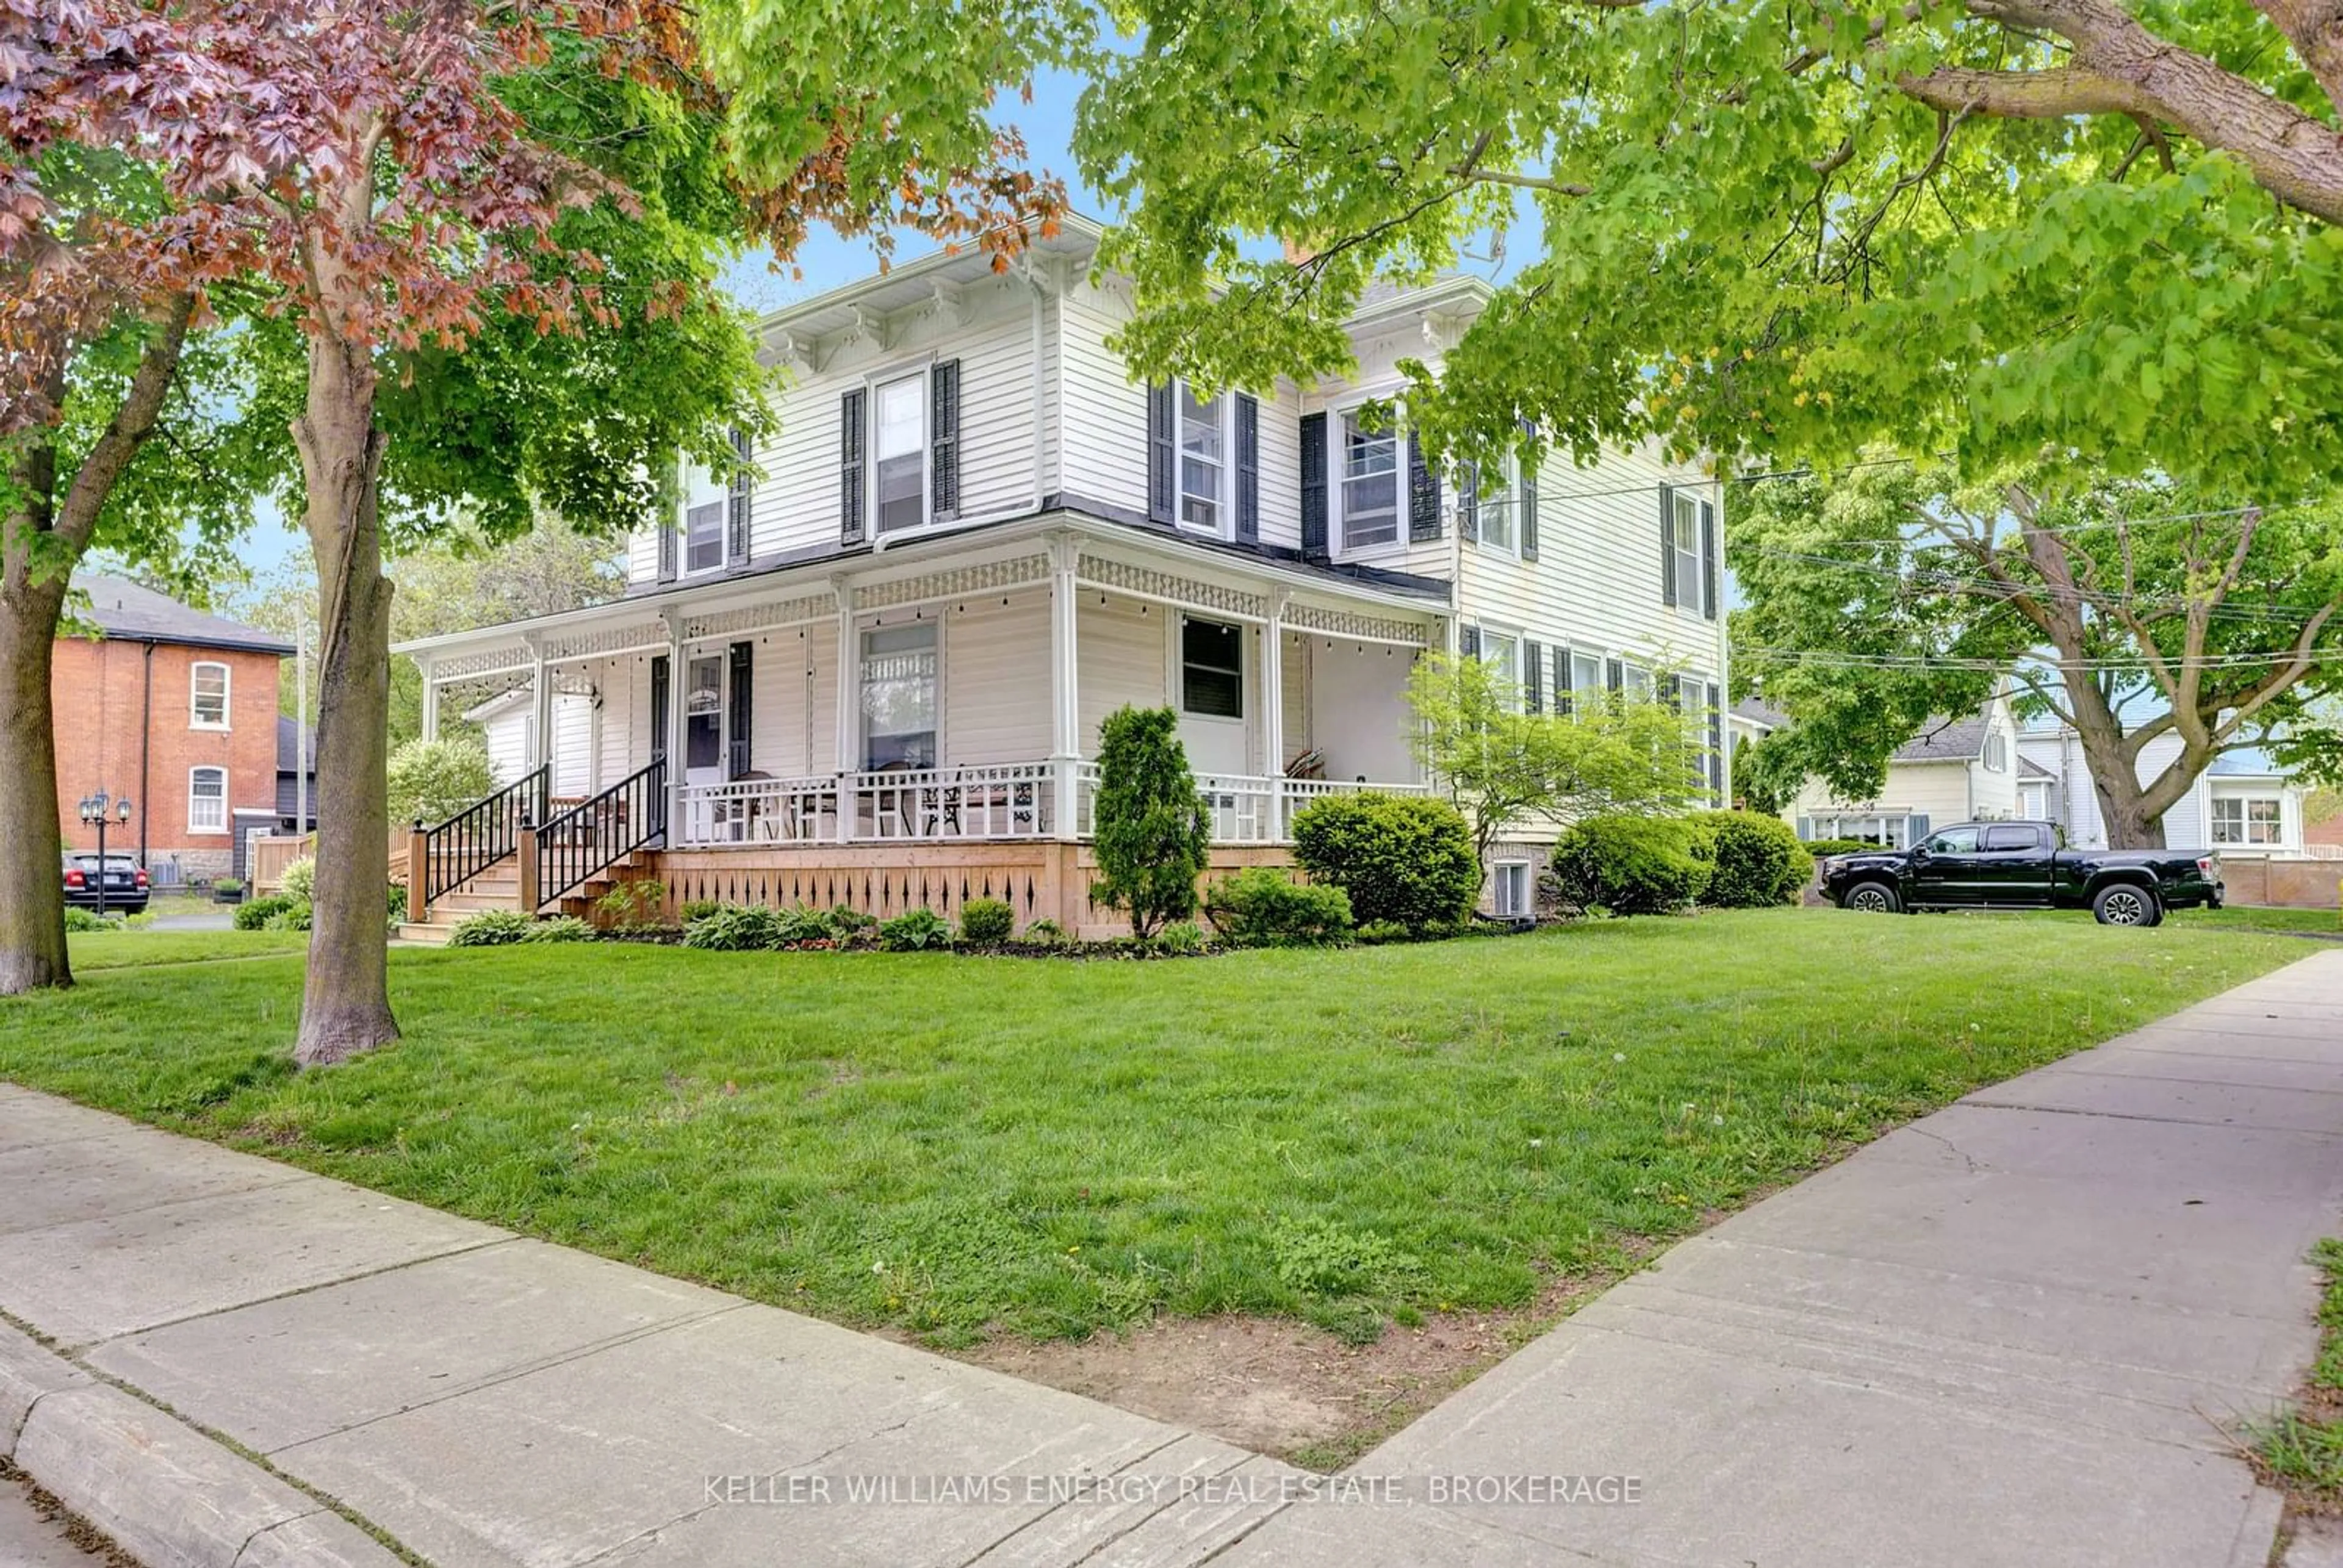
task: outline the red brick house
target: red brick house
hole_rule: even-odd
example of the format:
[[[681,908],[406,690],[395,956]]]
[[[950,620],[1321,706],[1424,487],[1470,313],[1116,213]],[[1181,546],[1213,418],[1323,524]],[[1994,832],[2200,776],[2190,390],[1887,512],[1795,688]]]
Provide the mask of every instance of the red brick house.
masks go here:
[[[240,871],[244,832],[277,824],[279,662],[295,649],[279,637],[195,609],[128,580],[81,573],[73,585],[88,598],[67,609],[98,634],[61,637],[55,649],[53,691],[58,767],[58,807],[67,849],[95,849],[96,834],[79,820],[78,801],[97,790],[133,801],[131,820],[109,829],[107,849],[136,854],[161,886]]]

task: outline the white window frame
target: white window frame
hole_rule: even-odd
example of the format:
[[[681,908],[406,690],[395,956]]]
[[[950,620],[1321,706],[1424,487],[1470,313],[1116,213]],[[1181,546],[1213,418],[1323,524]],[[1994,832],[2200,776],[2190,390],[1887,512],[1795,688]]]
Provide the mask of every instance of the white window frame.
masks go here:
[[[189,729],[210,731],[228,731],[232,724],[232,668],[226,662],[216,660],[197,660],[189,667],[190,711]],[[216,720],[205,719],[202,712],[203,695],[199,684],[206,671],[217,671],[219,678],[219,718]]]
[[[1523,501],[1518,453],[1509,449],[1493,465],[1483,465],[1476,484],[1477,543],[1483,548],[1503,555],[1519,558],[1521,542],[1519,510]],[[1493,469],[1498,480],[1499,498],[1493,505],[1489,495],[1489,477]],[[1491,538],[1492,518],[1502,518],[1505,531],[1503,538]]]
[[[935,664],[932,699],[934,710],[932,769],[946,767],[947,750],[948,669],[945,618],[938,615],[905,623],[859,625],[855,631],[856,728],[854,766],[863,771],[870,771],[871,718],[865,693],[873,656],[869,650],[868,639],[875,633],[925,624],[932,628],[932,648]]]
[[[869,535],[873,539],[914,537],[939,525],[933,510],[933,360],[892,367],[866,375],[865,489]],[[883,526],[880,510],[880,473],[882,461],[878,446],[881,391],[907,381],[917,381],[920,429],[920,522],[890,528]]]
[[[228,836],[231,831],[232,814],[228,802],[228,774],[226,768],[215,765],[200,765],[188,769],[188,831],[192,834]],[[218,818],[216,823],[207,824],[199,820],[196,803],[199,798],[196,792],[197,780],[207,775],[216,778],[218,784],[216,800]]]
[[[1524,699],[1523,658],[1525,644],[1523,637],[1509,628],[1482,624],[1479,628],[1479,650],[1477,656],[1483,662],[1494,666],[1510,689],[1509,707],[1520,711]],[[1503,644],[1507,650],[1507,658],[1502,662],[1493,656],[1492,644]]]
[[[1674,558],[1670,564],[1675,593],[1675,608],[1697,615],[1704,614],[1706,598],[1700,497],[1689,489],[1678,489],[1672,494],[1674,515],[1673,529]]]
[[[1982,749],[1982,765],[1986,771],[1996,773],[2006,772],[2008,768],[2008,738],[1998,729],[1991,729],[1986,738]]]
[[[726,533],[729,518],[728,499],[720,498],[685,506],[680,550],[679,578],[705,577],[720,573],[726,566]],[[699,540],[695,538],[696,518],[703,514],[712,515],[714,521],[712,536],[713,560],[706,566],[694,566],[693,560]]]
[[[2019,818],[2031,820],[2047,820],[2049,817],[2049,784],[2047,780],[2028,780],[2017,784]]]
[[[1605,660],[1601,651],[1572,646],[1568,650],[1570,683],[1569,689],[1574,709],[1579,699],[1589,695],[1600,699],[1606,690],[1604,671]],[[1583,665],[1589,679],[1582,686],[1579,679]]]
[[[1494,861],[1491,867],[1493,912],[1499,918],[1530,917],[1534,915],[1534,889],[1531,875],[1531,861],[1515,859]],[[1519,900],[1509,897],[1509,886],[1518,886]]]
[[[2208,813],[2211,842],[2217,847],[2240,849],[2275,849],[2285,843],[2285,811],[2283,796],[2266,794],[2227,793],[2211,796]],[[2256,823],[2254,807],[2268,807],[2273,815],[2266,824]],[[2236,807],[2235,825],[2223,821],[2223,807]],[[2267,827],[2268,838],[2256,838],[2256,827]]]
[[[1877,838],[1885,848],[1902,849],[1908,845],[1910,835],[1910,813],[1874,811],[1851,811],[1808,815],[1810,841],[1831,839]],[[1849,826],[1868,830],[1849,832]]]
[[[1333,448],[1329,455],[1329,480],[1332,490],[1331,528],[1345,558],[1403,552],[1407,545],[1409,503],[1404,428],[1397,427],[1383,432],[1359,430],[1368,440],[1388,440],[1392,445],[1393,483],[1392,538],[1356,543],[1352,538],[1347,453],[1350,435],[1365,400],[1332,410],[1329,434]]]
[[[1623,658],[1619,661],[1621,668],[1621,683],[1619,690],[1623,698],[1631,699],[1651,695],[1655,689],[1651,669],[1632,660]]]
[[[1173,420],[1174,520],[1181,530],[1223,540],[1232,536],[1235,507],[1235,467],[1234,397],[1225,389],[1215,397],[1212,424],[1219,446],[1219,457],[1206,460],[1215,467],[1219,481],[1218,495],[1212,500],[1216,518],[1210,526],[1191,521],[1186,512],[1191,496],[1187,487],[1187,435],[1192,424],[1186,410],[1192,395],[1188,382],[1183,377],[1174,381],[1172,403]]]

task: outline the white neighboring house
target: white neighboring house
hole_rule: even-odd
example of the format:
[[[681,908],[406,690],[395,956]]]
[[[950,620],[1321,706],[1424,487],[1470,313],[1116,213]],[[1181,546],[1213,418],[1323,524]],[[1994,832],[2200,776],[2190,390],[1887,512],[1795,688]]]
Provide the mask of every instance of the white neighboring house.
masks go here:
[[[2226,857],[2258,856],[2293,857],[2304,854],[2304,801],[2308,792],[2257,749],[2244,749],[2219,757],[2164,816],[2165,841],[2170,848],[2213,849]],[[2019,754],[2027,766],[2020,783],[2023,814],[2059,823],[2069,843],[2079,848],[2106,848],[2106,837],[2097,793],[2077,735],[2069,727],[2053,724],[2027,729],[2019,738]],[[2155,738],[2142,747],[2137,767],[2143,782],[2160,773],[2180,751],[2180,738],[2168,734]]]
[[[2005,694],[1973,716],[1935,719],[1891,757],[1881,793],[1868,801],[1842,799],[1819,779],[1810,779],[1785,815],[1794,821],[1799,839],[1809,841],[1847,839],[1902,849],[1926,837],[1934,827],[1966,820],[2023,817],[2019,734]]]
[[[1412,438],[1363,424],[1361,405],[1401,390],[1403,357],[1433,365],[1492,297],[1470,276],[1373,293],[1349,325],[1360,366],[1354,377],[1199,400],[1185,385],[1135,385],[1105,339],[1132,315],[1128,282],[1093,270],[1100,228],[1071,218],[999,274],[977,252],[933,255],[777,311],[761,322],[764,357],[785,372],[775,437],[749,452],[759,474],[730,487],[687,467],[677,517],[630,541],[627,593],[612,604],[402,644],[424,672],[427,733],[447,696],[481,716],[544,843],[516,898],[574,903],[619,875],[658,877],[671,897],[854,903],[872,913],[1008,895],[1020,917],[1101,927],[1114,919],[1090,905],[1089,818],[1101,720],[1121,704],[1171,705],[1212,809],[1216,867],[1284,862],[1293,813],[1322,794],[1364,787],[1423,791],[1403,689],[1416,658],[1443,648],[1496,661],[1539,709],[1592,689],[1645,688],[1664,667],[1710,736],[1712,788],[1725,795],[1720,487],[1648,447],[1579,469],[1552,455],[1533,484],[1514,458],[1482,473],[1433,469]],[[1488,901],[1502,913],[1527,908],[1547,830],[1496,855]],[[436,844],[422,897],[434,900],[497,862],[502,843]],[[586,814],[561,819],[561,797],[583,797]]]

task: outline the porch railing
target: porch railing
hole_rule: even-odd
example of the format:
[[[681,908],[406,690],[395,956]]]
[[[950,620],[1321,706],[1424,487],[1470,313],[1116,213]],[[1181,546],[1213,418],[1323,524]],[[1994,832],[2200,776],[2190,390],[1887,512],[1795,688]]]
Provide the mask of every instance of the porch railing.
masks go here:
[[[863,770],[834,775],[738,780],[685,787],[680,790],[684,843],[701,846],[748,843],[878,842],[1044,839],[1055,836],[1052,768],[1043,761],[911,769]]]
[[[549,764],[538,769],[442,822],[420,831],[420,870],[410,868],[410,878],[420,874],[421,902],[427,905],[516,853],[523,823],[543,820],[547,809],[550,772]]]
[[[1422,784],[1204,774],[1196,776],[1199,790],[1205,799],[1214,843],[1232,845],[1291,842],[1292,818],[1312,801],[1333,795],[1365,792],[1413,795],[1430,794],[1430,786]],[[1074,764],[1074,819],[1076,834],[1088,838],[1094,830],[1094,805],[1099,772],[1096,763],[1085,760]]]
[[[533,863],[524,865],[523,907],[532,911],[564,896],[629,853],[665,839],[668,823],[667,761],[657,756],[649,764],[621,781],[546,821],[530,834]]]

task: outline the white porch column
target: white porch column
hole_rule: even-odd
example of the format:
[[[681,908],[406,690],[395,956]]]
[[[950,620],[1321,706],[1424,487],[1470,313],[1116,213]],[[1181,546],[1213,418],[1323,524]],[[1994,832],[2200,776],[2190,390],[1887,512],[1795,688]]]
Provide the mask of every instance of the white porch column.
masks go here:
[[[532,731],[527,769],[531,771],[549,762],[551,755],[552,703],[548,668],[540,638],[533,635],[525,638],[530,653],[532,676]]]
[[[668,684],[666,735],[661,739],[667,762],[665,789],[668,799],[668,846],[672,848],[683,842],[689,825],[684,817],[685,723],[684,706],[687,679],[680,611],[670,607],[660,613],[667,633]]]
[[[856,830],[859,803],[850,783],[850,775],[860,770],[860,645],[856,624],[855,592],[851,580],[840,575],[830,579],[837,604],[837,692],[834,759],[839,783],[837,829],[839,842],[850,842]]]
[[[1283,777],[1286,760],[1283,709],[1283,618],[1289,598],[1282,589],[1272,596],[1269,616],[1262,628],[1262,655],[1259,661],[1263,772],[1272,782],[1272,837],[1282,841],[1291,836]]]
[[[1067,842],[1075,839],[1077,791],[1075,768],[1080,759],[1081,730],[1077,661],[1078,623],[1078,542],[1071,534],[1059,534],[1051,538],[1051,655],[1052,819],[1054,838]]]
[[[421,661],[419,668],[422,675],[422,738],[428,742],[438,739],[440,698],[440,689],[433,665],[428,661]]]

